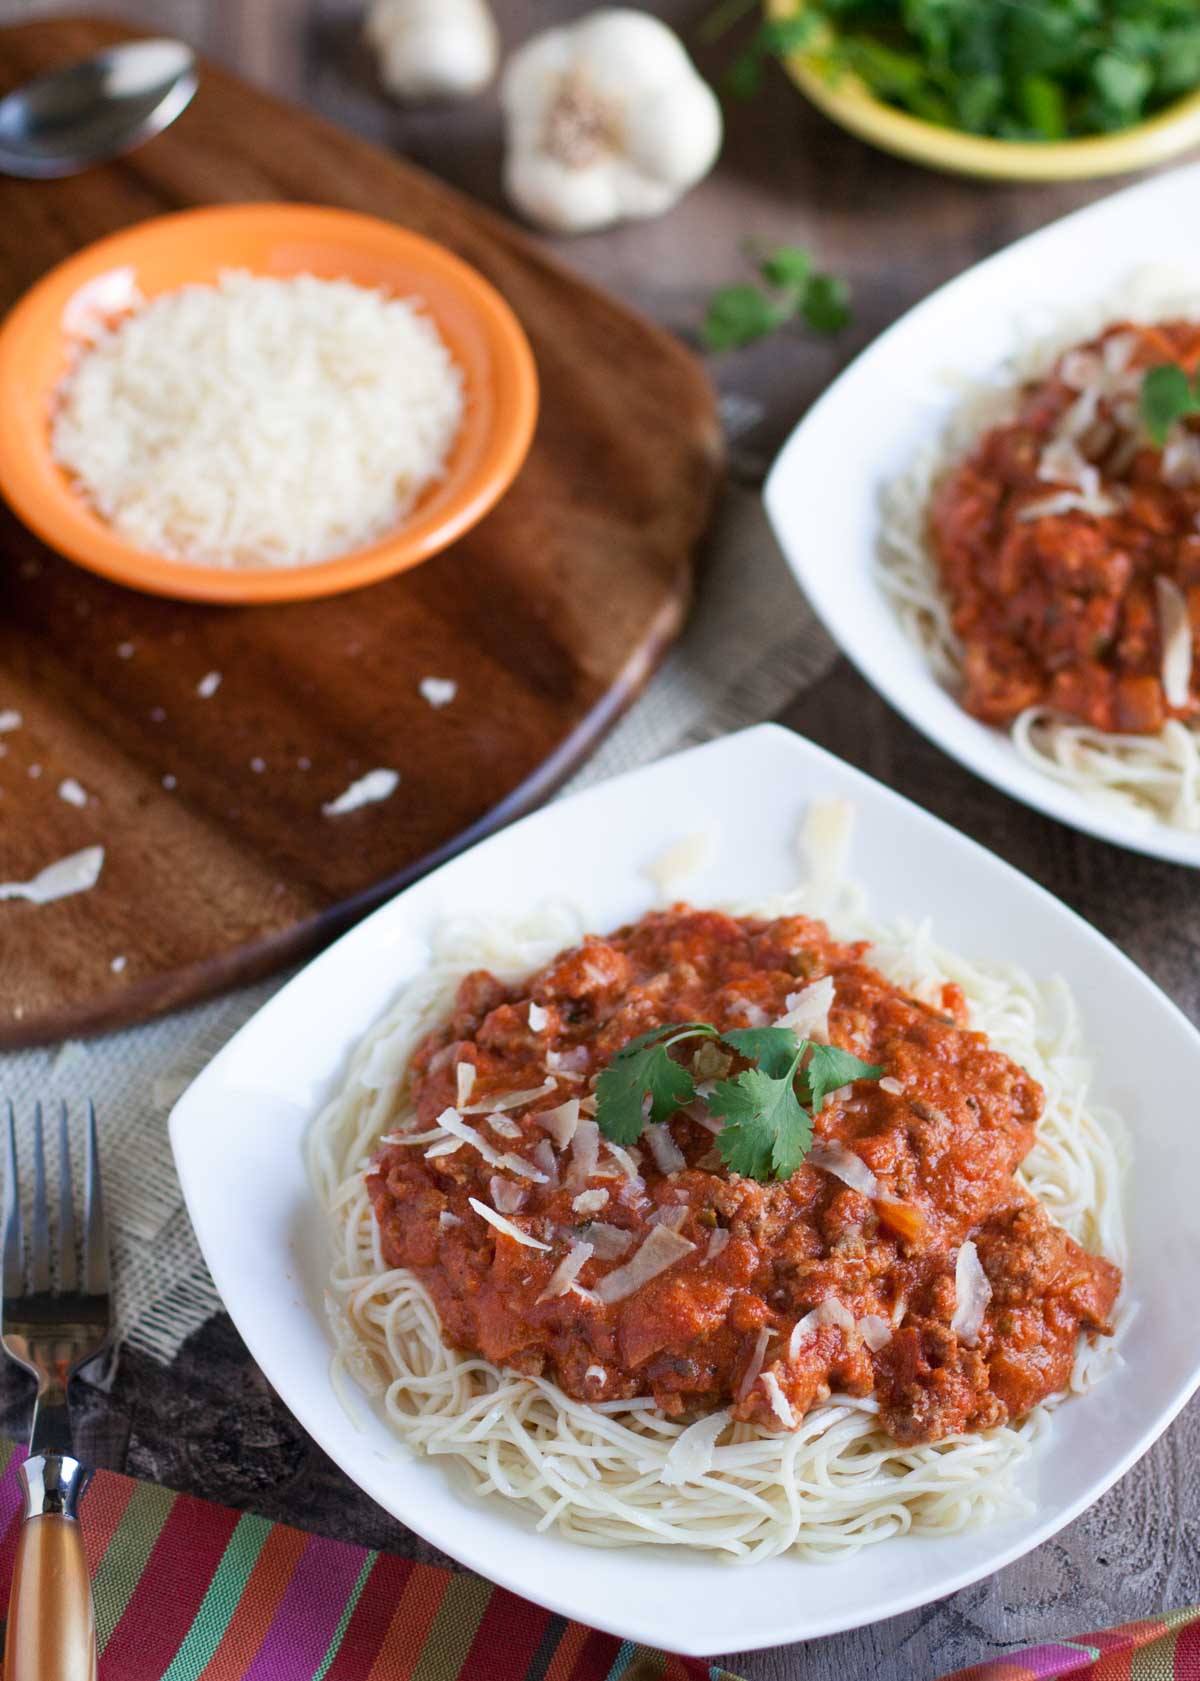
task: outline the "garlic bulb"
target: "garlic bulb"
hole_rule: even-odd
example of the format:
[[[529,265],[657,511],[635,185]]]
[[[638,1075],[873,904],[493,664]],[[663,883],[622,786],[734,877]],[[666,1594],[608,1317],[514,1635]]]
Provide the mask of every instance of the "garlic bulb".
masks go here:
[[[400,100],[459,99],[481,92],[494,77],[499,57],[498,31],[486,0],[373,0],[365,21],[365,35],[377,54],[380,75],[386,89]]]
[[[500,93],[507,123],[506,189],[513,203],[530,219],[555,232],[578,232],[601,228],[626,219],[650,217],[666,211],[711,169],[721,145],[722,121],[717,97],[696,71],[678,37],[658,19],[632,8],[597,10],[576,23],[536,35],[513,54],[504,71]]]

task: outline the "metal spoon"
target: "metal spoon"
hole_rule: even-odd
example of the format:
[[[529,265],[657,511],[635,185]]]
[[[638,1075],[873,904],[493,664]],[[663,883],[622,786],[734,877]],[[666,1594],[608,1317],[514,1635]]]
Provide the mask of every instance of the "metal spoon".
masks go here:
[[[197,77],[193,52],[181,42],[163,38],[126,42],[27,83],[0,99],[0,173],[29,178],[55,178],[75,174],[126,151],[159,133],[183,111],[196,91]]]

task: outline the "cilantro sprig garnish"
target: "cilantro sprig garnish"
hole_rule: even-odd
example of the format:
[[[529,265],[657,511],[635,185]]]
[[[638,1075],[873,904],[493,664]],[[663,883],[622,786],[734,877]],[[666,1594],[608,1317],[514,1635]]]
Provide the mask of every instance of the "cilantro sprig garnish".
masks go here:
[[[700,333],[704,347],[715,352],[740,347],[766,336],[795,319],[803,319],[815,333],[833,335],[848,324],[851,318],[848,283],[838,277],[815,271],[810,254],[801,247],[786,246],[753,259],[761,284],[745,283],[723,287],[712,295]]]
[[[855,1081],[880,1079],[885,1069],[867,1063],[841,1048],[798,1038],[790,1028],[774,1027],[720,1031],[706,1023],[669,1024],[636,1037],[618,1051],[596,1081],[597,1122],[602,1133],[621,1146],[635,1142],[646,1126],[664,1122],[677,1111],[703,1100],[710,1114],[726,1123],[717,1137],[717,1149],[732,1171],[757,1180],[787,1179],[799,1168],[812,1145],[814,1120],[829,1093]],[[718,1040],[750,1065],[732,1078],[717,1081],[702,1099],[690,1068],[670,1054],[673,1047],[693,1039]]]
[[[1150,368],[1144,376],[1140,396],[1140,415],[1147,434],[1156,446],[1163,447],[1173,426],[1180,420],[1200,413],[1200,371],[1190,383],[1185,370],[1177,364],[1166,364]]]

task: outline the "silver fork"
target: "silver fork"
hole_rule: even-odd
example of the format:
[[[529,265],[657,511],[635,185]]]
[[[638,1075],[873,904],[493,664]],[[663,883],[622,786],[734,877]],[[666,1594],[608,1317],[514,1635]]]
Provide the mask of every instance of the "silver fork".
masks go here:
[[[72,1375],[106,1349],[111,1339],[109,1263],[94,1109],[87,1104],[82,1264],[71,1171],[67,1107],[60,1104],[57,1254],[51,1238],[42,1104],[34,1111],[34,1183],[26,1262],[13,1106],[7,1104],[7,1156],[4,1200],[3,1277],[0,1335],[4,1352],[37,1380],[37,1390],[30,1439],[30,1456],[20,1470],[26,1499],[14,1567],[5,1644],[4,1681],[93,1681],[96,1663],[95,1626],[86,1558],[78,1525],[78,1507],[91,1475],[73,1455],[67,1389]]]

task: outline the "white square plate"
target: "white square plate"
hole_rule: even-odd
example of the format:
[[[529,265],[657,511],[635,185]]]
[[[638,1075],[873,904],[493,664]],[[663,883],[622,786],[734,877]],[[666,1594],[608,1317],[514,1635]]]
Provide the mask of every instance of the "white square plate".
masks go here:
[[[962,396],[951,377],[988,378],[1005,364],[1025,333],[1043,336],[1090,304],[1118,293],[1136,270],[1159,265],[1194,272],[1200,305],[1200,163],[1153,179],[1052,224],[972,268],[911,310],[862,353],[809,411],[781,450],[765,485],[766,510],[792,570],[829,632],[867,680],[918,729],[961,763],[1020,801],[1093,835],[1169,860],[1200,866],[1200,835],[1109,809],[1040,773],[1020,758],[1006,733],[970,717],[937,681],[917,648],[909,641],[876,581],[881,493],[907,471],[922,446],[938,437]]]
[[[171,1117],[171,1137],[191,1217],[218,1289],[254,1356],[300,1422],[353,1480],[404,1523],[479,1573],[559,1613],[638,1641],[698,1655],[780,1644],[849,1628],[925,1603],[988,1573],[1042,1541],[1093,1501],[1145,1451],[1200,1382],[1200,1349],[1180,1316],[1200,1283],[1200,1224],[1194,1216],[1200,1140],[1192,1109],[1200,1083],[1200,1037],[1164,995],[1094,930],[1023,876],[921,810],[787,731],[765,725],[651,766],[550,806],[461,855],[383,907],[321,955],[246,1025],[185,1094]],[[851,865],[881,916],[930,915],[945,945],[1063,975],[1077,994],[1096,1068],[1095,1095],[1127,1116],[1137,1152],[1130,1193],[1130,1294],[1141,1306],[1123,1342],[1127,1363],[1090,1395],[1058,1412],[1049,1449],[1036,1464],[1034,1515],[949,1540],[896,1538],[834,1565],[809,1565],[784,1557],[750,1569],[670,1549],[594,1550],[541,1533],[512,1505],[463,1495],[442,1462],[409,1458],[364,1402],[357,1429],[334,1394],[322,1300],[328,1237],[305,1176],[301,1139],[310,1120],[341,1082],[350,1048],[425,960],[429,932],[450,911],[529,907],[552,895],[577,901],[600,931],[642,914],[654,901],[643,868],[671,842],[715,824],[717,843],[710,863],[687,887],[701,905],[778,891],[797,881],[797,830],[809,801],[834,795],[851,799],[858,813]]]

